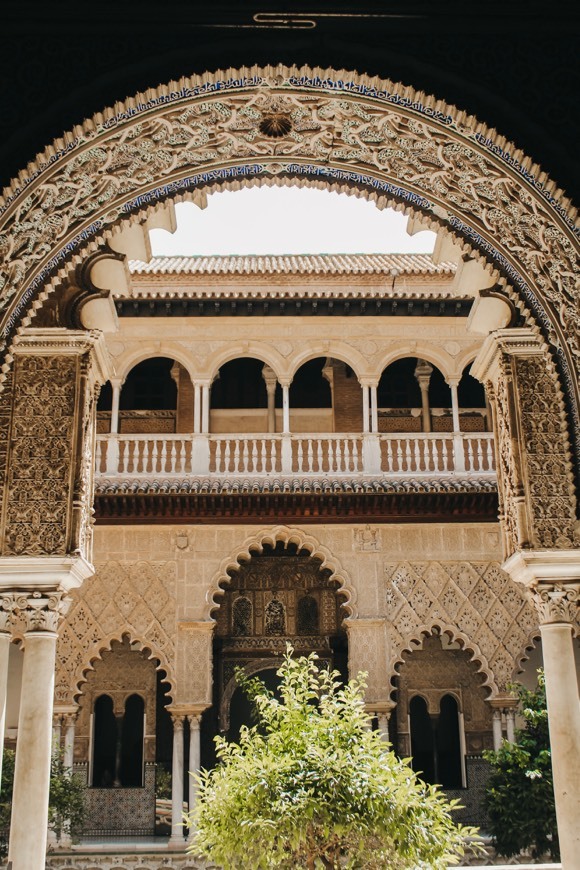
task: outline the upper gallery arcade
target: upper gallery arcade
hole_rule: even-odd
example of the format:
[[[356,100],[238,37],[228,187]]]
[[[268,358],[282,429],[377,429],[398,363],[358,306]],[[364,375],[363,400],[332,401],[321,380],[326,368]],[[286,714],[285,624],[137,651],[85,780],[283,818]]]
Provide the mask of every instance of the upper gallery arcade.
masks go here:
[[[578,847],[580,720],[573,648],[580,574],[573,464],[578,445],[578,338],[576,213],[554,185],[529,159],[473,118],[411,89],[352,74],[280,68],[219,73],[140,95],[87,121],[45,151],[6,189],[0,211],[3,373],[0,413],[1,582],[0,687],[5,698],[11,641],[24,648],[10,850],[13,870],[41,870],[46,838],[28,836],[31,811],[45,829],[53,710],[69,762],[84,765],[96,814],[102,787],[151,788],[145,765],[156,762],[158,746],[172,744],[174,844],[184,790],[184,738],[190,767],[198,764],[204,734],[233,723],[232,665],[240,661],[252,672],[271,670],[286,637],[319,651],[345,671],[369,671],[368,709],[405,754],[416,752],[433,772],[453,746],[448,788],[469,788],[469,760],[513,730],[513,702],[507,686],[540,634],[546,673],[557,805],[564,867],[572,869]],[[273,258],[240,266],[233,258],[180,263],[151,260],[148,229],[174,227],[173,203],[187,197],[200,205],[211,190],[260,183],[314,185],[371,198],[380,209],[391,203],[411,216],[410,230],[429,227],[438,233],[434,256]],[[141,740],[141,757],[125,746],[111,763],[103,734],[120,721]],[[427,723],[434,714],[438,722],[433,756],[425,757]]]

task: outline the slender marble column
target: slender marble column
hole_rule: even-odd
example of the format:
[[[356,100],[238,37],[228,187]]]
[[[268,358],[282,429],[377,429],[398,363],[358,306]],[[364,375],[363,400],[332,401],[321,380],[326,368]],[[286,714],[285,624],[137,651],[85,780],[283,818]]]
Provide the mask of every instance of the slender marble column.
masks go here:
[[[192,714],[187,716],[189,724],[189,769],[189,813],[192,813],[195,805],[198,788],[197,782],[193,774],[199,774],[201,767],[200,740],[200,726],[201,714]],[[190,837],[194,834],[193,827],[190,830]]]
[[[48,809],[52,733],[52,715],[57,631],[29,631],[24,634],[25,644],[20,711],[16,752],[9,851],[9,865],[12,870],[44,870],[47,838]]]
[[[577,869],[580,850],[580,706],[572,636],[572,624],[568,622],[552,622],[540,625],[545,674],[553,775],[561,855],[563,870]]]
[[[290,433],[290,414],[289,391],[290,383],[286,384],[282,384],[283,404],[283,433],[286,434]]]
[[[371,420],[371,433],[378,433],[378,409],[377,392],[378,384],[371,384],[370,387]]]
[[[515,709],[506,709],[505,716],[506,714],[506,735],[507,741],[511,743],[515,742]]]
[[[369,388],[367,384],[361,384],[362,392],[363,416],[363,433],[368,435],[369,431]]]
[[[181,714],[172,714],[173,728],[172,787],[172,820],[170,845],[182,845],[184,836],[183,817],[184,771],[184,721],[185,717]]]
[[[4,741],[7,689],[9,659],[11,636],[9,632],[4,631],[0,631],[0,750],[3,750]],[[2,751],[0,751],[0,788],[1,786],[2,764]]]
[[[58,758],[61,749],[62,727],[62,718],[61,714],[53,714],[52,739],[52,754],[54,758]]]
[[[75,716],[71,714],[65,715],[65,723],[64,746],[63,758],[64,766],[69,769],[72,769],[74,761],[75,722]]]
[[[110,430],[111,434],[116,434],[119,430],[119,416],[120,394],[124,380],[120,378],[111,378],[112,394],[112,404]]]
[[[496,751],[500,749],[503,737],[502,732],[502,715],[500,709],[495,709],[493,713],[492,725],[493,727],[493,740],[494,750]]]
[[[194,382],[194,433],[198,435],[201,431],[201,384],[198,382]]]
[[[201,385],[202,404],[201,421],[201,430],[203,434],[209,433],[210,403],[210,385],[206,383]]]
[[[458,399],[458,379],[450,380],[449,378],[448,383],[450,387],[452,404],[453,432],[460,432],[459,402]]]
[[[433,369],[431,365],[424,360],[419,360],[414,373],[419,385],[421,393],[422,409],[422,426],[423,432],[427,433],[431,432],[431,417],[428,390]]]

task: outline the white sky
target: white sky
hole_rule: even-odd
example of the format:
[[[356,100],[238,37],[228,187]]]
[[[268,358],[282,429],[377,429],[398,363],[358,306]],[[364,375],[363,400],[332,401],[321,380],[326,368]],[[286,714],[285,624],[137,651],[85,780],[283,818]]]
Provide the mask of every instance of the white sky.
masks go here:
[[[425,231],[409,237],[406,232],[407,218],[391,209],[379,211],[372,202],[343,194],[322,190],[303,188],[256,187],[216,193],[208,197],[208,206],[203,211],[190,202],[176,205],[178,228],[173,235],[163,230],[152,230],[150,234],[154,256],[253,254],[387,253],[432,253],[436,234]]]

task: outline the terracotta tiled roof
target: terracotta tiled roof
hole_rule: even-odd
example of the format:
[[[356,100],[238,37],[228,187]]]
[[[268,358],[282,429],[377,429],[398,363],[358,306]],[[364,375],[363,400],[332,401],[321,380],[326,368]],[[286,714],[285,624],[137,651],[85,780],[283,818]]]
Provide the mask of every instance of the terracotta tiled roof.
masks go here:
[[[187,275],[235,274],[252,275],[307,275],[391,275],[395,269],[397,274],[416,275],[422,274],[443,275],[453,274],[457,268],[454,263],[446,262],[436,265],[429,254],[322,254],[318,255],[279,255],[154,257],[147,263],[137,260],[129,261],[130,271],[135,274],[162,275],[174,274]]]
[[[398,479],[379,478],[375,479],[330,480],[324,477],[318,479],[292,478],[265,478],[253,479],[232,477],[222,479],[194,478],[170,480],[166,478],[125,480],[101,478],[96,481],[96,495],[113,495],[141,494],[154,495],[187,494],[207,495],[212,494],[272,494],[281,493],[296,494],[300,493],[317,494],[454,493],[471,493],[496,492],[497,486],[494,479],[482,478],[432,478]]]

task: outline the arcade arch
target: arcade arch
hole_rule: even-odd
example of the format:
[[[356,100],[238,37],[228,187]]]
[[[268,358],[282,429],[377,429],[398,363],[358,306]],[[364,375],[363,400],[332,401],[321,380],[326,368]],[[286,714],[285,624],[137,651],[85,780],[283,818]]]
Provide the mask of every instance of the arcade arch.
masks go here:
[[[106,377],[106,366],[97,348],[98,336],[26,332],[34,313],[59,286],[68,285],[72,269],[99,253],[89,270],[92,286],[78,307],[82,327],[98,329],[106,319],[101,303],[121,279],[123,257],[132,255],[139,230],[165,203],[217,185],[233,186],[254,179],[267,184],[286,177],[299,183],[337,185],[383,204],[392,202],[441,234],[460,270],[459,281],[482,301],[478,291],[492,286],[517,306],[527,327],[501,331],[487,339],[473,372],[492,389],[497,414],[504,541],[510,573],[535,589],[547,657],[553,664],[570,658],[564,644],[577,608],[578,563],[575,506],[568,436],[573,432],[578,448],[578,361],[580,354],[575,280],[577,256],[575,211],[554,184],[521,153],[473,119],[411,89],[344,72],[285,69],[243,70],[239,76],[218,73],[138,97],[91,120],[51,148],[15,180],[0,203],[0,249],[2,253],[2,317],[5,387],[2,400],[10,410],[10,390],[20,396],[30,380],[44,378],[43,389],[58,380],[75,411],[69,426],[70,441],[83,447],[63,457],[72,485],[54,489],[53,444],[39,442],[35,476],[40,493],[47,492],[64,518],[62,528],[46,530],[6,514],[4,550],[7,579],[13,577],[12,557],[35,558],[19,589],[11,578],[6,601],[39,583],[39,559],[66,559],[58,571],[43,562],[54,595],[44,607],[41,627],[55,626],[68,590],[91,574],[90,512],[92,395]],[[44,839],[31,845],[26,820],[33,811],[43,831],[48,791],[47,777],[40,777],[33,794],[24,790],[15,809],[11,851],[27,870],[44,862]],[[54,646],[39,637],[39,600],[16,606],[30,618],[24,685],[48,679],[54,668]],[[565,796],[567,770],[578,770],[563,753],[564,742],[553,738],[563,849],[572,850],[566,833],[574,827]],[[548,680],[552,721],[570,734],[578,730],[578,720],[555,668]],[[22,720],[27,723],[40,711],[37,726],[47,731],[51,701],[44,693],[33,701],[23,693]],[[282,141],[269,139],[264,122],[276,108],[289,120],[292,136]],[[42,771],[47,759],[23,737],[18,756]],[[535,452],[556,457],[554,466],[542,465]],[[36,357],[51,354],[41,376]],[[541,430],[546,420],[550,425],[548,451]],[[1,462],[18,461],[18,444]],[[519,450],[512,449],[520,423],[522,434]],[[238,119],[250,117],[250,136]],[[514,410],[512,384],[521,404]],[[180,143],[200,142],[194,151]],[[106,241],[115,253],[103,252]]]

